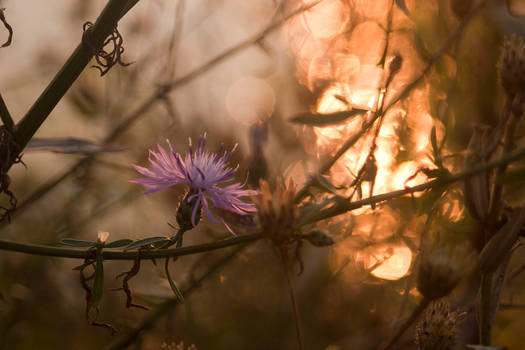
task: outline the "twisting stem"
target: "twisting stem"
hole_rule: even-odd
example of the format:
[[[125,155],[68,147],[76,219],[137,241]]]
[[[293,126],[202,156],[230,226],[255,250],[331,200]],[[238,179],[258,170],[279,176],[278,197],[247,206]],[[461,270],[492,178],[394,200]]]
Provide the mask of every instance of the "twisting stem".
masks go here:
[[[281,263],[282,263],[283,270],[287,283],[293,310],[297,338],[299,350],[303,350],[304,348],[302,337],[302,333],[300,320],[300,316],[298,306],[296,301],[296,297],[294,287],[290,277],[287,252],[284,250],[287,248],[280,248],[279,250]]]
[[[419,317],[422,313],[428,306],[430,303],[429,299],[424,298],[414,310],[408,318],[387,341],[385,344],[381,346],[380,350],[386,350],[391,349],[404,333]]]

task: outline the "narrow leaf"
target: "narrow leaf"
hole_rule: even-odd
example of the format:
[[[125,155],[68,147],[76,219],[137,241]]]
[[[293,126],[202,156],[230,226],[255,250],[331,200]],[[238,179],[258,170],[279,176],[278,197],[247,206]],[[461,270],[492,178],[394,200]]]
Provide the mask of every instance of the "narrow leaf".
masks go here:
[[[289,120],[294,123],[295,123],[321,127],[335,125],[339,124],[345,121],[350,118],[360,115],[364,114],[370,110],[354,108],[349,111],[338,112],[326,114],[312,113],[301,114],[294,117]]]
[[[126,246],[132,243],[134,241],[131,239],[120,239],[107,244],[106,245],[105,247],[108,248],[117,248],[121,247]]]
[[[175,283],[172,279],[169,272],[169,266],[168,268],[169,262],[169,258],[166,259],[165,268],[166,276],[169,282],[171,288],[174,293],[178,299],[180,303],[184,303],[184,298],[181,292],[178,288]]]
[[[101,145],[89,140],[74,138],[33,138],[28,142],[27,148],[35,150],[45,151],[49,151],[57,153],[72,154],[91,154],[103,152],[117,152],[122,150],[122,149]]]
[[[71,239],[61,239],[63,240],[59,241],[59,244],[64,245],[76,247],[92,247],[96,245],[96,242],[83,240]]]
[[[169,241],[169,238],[165,237],[149,237],[151,238],[147,238],[136,241],[129,245],[125,248],[125,251],[156,243],[161,242]]]
[[[100,249],[97,253],[95,269],[95,274],[94,278],[92,295],[91,300],[91,308],[97,308],[101,301],[103,293],[104,279],[103,262],[102,253]]]

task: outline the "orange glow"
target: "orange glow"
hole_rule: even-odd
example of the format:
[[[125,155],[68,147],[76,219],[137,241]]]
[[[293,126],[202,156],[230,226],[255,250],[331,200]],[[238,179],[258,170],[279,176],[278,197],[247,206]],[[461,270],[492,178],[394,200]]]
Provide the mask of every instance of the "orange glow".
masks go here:
[[[407,274],[412,260],[412,253],[408,247],[395,247],[393,248],[383,248],[377,251],[376,253],[367,255],[362,254],[358,254],[356,258],[357,261],[362,261],[366,269],[374,268],[370,273],[374,276],[382,279],[391,280],[396,280],[401,278]]]
[[[316,99],[313,111],[319,113],[331,113],[350,110],[357,107],[372,110],[365,115],[353,117],[338,125],[313,128],[316,139],[315,153],[320,160],[333,154],[343,142],[360,132],[364,121],[370,120],[376,108],[383,103],[387,103],[419,74],[424,64],[412,44],[410,31],[413,25],[402,12],[394,6],[392,21],[393,28],[404,28],[405,33],[395,31],[390,34],[386,62],[399,53],[403,59],[403,66],[385,90],[388,73],[388,63],[381,65],[386,43],[386,31],[388,11],[392,3],[390,0],[325,0],[301,17],[301,21],[291,20],[283,31],[288,47],[296,59],[298,80],[314,94]],[[428,83],[422,82],[402,103],[394,106],[384,115],[378,135],[374,137],[378,122],[350,148],[331,168],[330,179],[334,185],[348,188],[340,191],[341,195],[352,196],[351,200],[357,200],[356,187],[349,188],[356,176],[363,167],[375,141],[374,154],[377,171],[373,185],[369,180],[359,184],[363,198],[420,184],[428,179],[419,170],[424,167],[433,167],[429,159],[429,134],[434,125],[440,134],[443,127],[430,116]],[[369,269],[378,264],[370,273],[381,279],[398,279],[408,273],[413,255],[408,248],[397,243],[386,246],[382,244],[379,250],[361,246],[334,250],[339,262],[346,261],[351,257]],[[368,219],[362,219],[352,228],[353,236],[359,230],[363,236],[373,235],[373,239],[391,236],[399,226],[393,215],[380,215],[367,206],[346,214],[355,218],[368,214]],[[449,62],[446,67],[451,74],[455,74],[454,62]],[[412,0],[407,2],[408,8],[414,8],[418,3]],[[458,210],[454,208],[450,211],[457,215]],[[374,226],[371,222],[384,222]],[[393,223],[385,226],[385,220]],[[370,229],[361,231],[366,226]]]
[[[350,17],[349,8],[340,0],[324,0],[305,13],[303,16],[305,28],[315,37],[324,39],[332,37],[340,33],[344,29],[348,22]]]

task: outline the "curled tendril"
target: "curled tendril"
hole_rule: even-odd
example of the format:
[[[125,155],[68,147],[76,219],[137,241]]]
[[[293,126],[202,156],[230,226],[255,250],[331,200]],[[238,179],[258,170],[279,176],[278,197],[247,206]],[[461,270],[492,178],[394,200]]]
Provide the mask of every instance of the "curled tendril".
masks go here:
[[[5,194],[8,198],[8,206],[0,206],[0,222],[6,219],[10,222],[10,214],[16,209],[17,203],[17,199],[10,189],[10,177],[6,174],[12,164],[21,163],[25,165],[21,159],[21,155],[18,153],[19,148],[12,134],[6,126],[0,126],[0,195]]]
[[[88,47],[93,54],[98,65],[92,66],[100,71],[101,76],[104,76],[114,65],[118,64],[122,66],[127,66],[133,63],[124,63],[121,56],[125,50],[123,46],[123,38],[116,26],[107,38],[105,39],[100,48],[95,47],[91,37],[92,33],[90,28],[94,25],[90,21],[84,23],[83,28],[83,32],[82,43]],[[112,43],[112,50],[107,51],[103,48]]]
[[[126,295],[126,308],[134,307],[145,310],[149,310],[149,308],[145,306],[133,303],[132,294],[128,283],[133,277],[137,275],[140,270],[140,258],[141,257],[137,256],[131,269],[118,275],[117,278],[123,277],[122,287],[114,289],[112,290],[123,290]]]
[[[4,14],[5,8],[0,8],[0,20],[8,31],[8,38],[0,47],[6,47],[10,45],[12,41],[13,34],[13,30],[12,28],[7,21]]]

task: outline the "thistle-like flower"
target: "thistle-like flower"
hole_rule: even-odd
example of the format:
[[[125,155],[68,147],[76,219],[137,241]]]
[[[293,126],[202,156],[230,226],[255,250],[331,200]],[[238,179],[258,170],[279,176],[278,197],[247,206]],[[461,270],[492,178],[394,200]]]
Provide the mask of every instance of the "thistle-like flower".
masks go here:
[[[431,303],[422,321],[416,326],[416,337],[415,341],[419,350],[451,350],[455,344],[458,322],[462,320],[467,313],[456,311],[450,312],[448,303],[442,300],[437,300]]]
[[[253,198],[258,210],[258,215],[261,227],[264,233],[277,247],[290,242],[295,231],[295,224],[298,217],[297,207],[294,203],[295,191],[295,185],[291,179],[286,186],[281,179],[279,179],[272,193],[269,183],[265,180],[260,180],[261,195]]]
[[[200,137],[196,150],[193,149],[191,138],[189,142],[189,152],[184,158],[174,151],[169,141],[169,152],[158,144],[158,152],[150,149],[149,154],[150,169],[136,165],[132,165],[144,178],[136,179],[130,181],[139,184],[146,188],[145,194],[154,192],[181,184],[186,185],[190,188],[188,193],[182,201],[191,206],[191,214],[189,219],[190,227],[195,227],[199,221],[201,208],[203,208],[208,219],[214,223],[219,222],[210,211],[209,201],[217,208],[232,212],[241,216],[250,215],[256,212],[255,204],[243,202],[240,197],[258,195],[257,191],[243,189],[244,184],[236,182],[222,187],[218,185],[230,182],[238,167],[230,168],[227,163],[236,149],[237,145],[229,152],[223,151],[222,146],[218,153],[205,152],[206,134]],[[225,223],[223,219],[219,218],[229,231],[234,234],[230,227]]]

